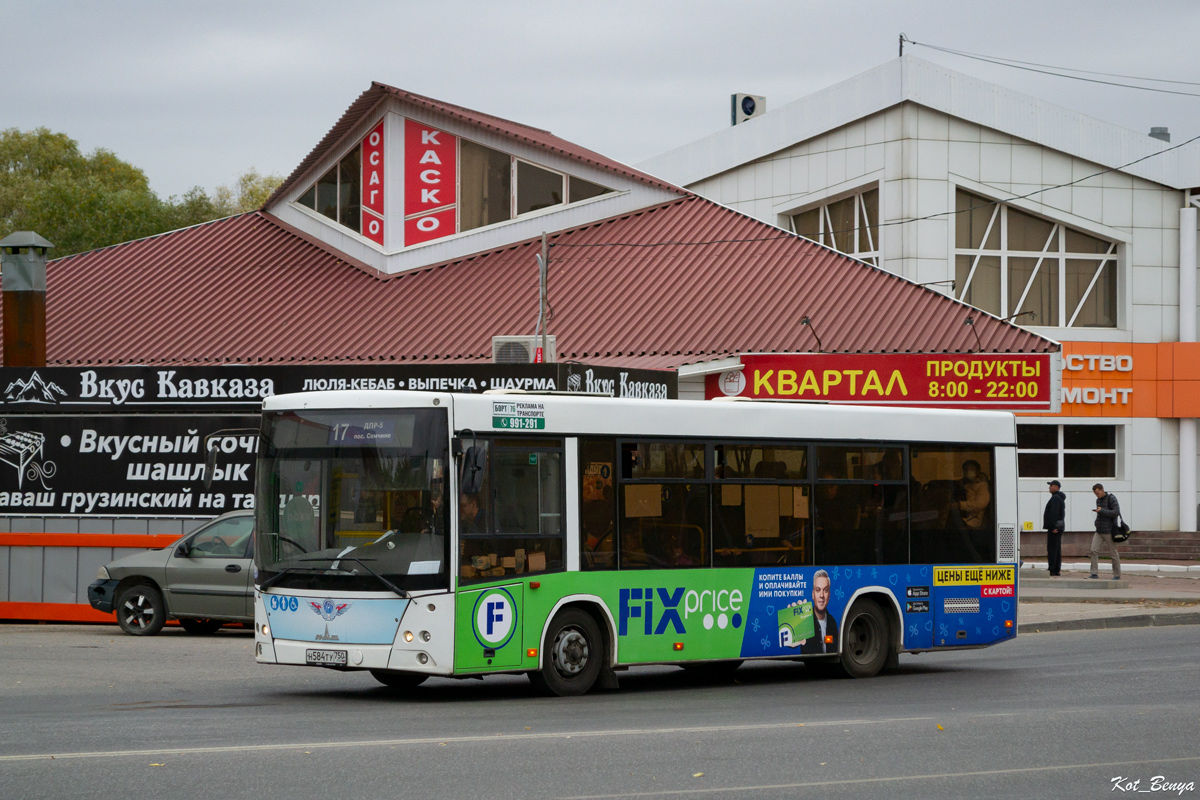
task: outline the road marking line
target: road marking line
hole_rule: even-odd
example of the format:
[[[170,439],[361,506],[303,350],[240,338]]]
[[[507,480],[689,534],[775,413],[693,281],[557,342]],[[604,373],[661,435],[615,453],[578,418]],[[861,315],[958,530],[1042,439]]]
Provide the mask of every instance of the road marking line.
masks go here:
[[[738,725],[603,730],[437,737],[356,741],[340,741],[173,748],[9,755],[0,756],[0,763],[33,760],[102,758],[145,756],[255,752],[306,749],[324,749],[453,743],[463,743],[575,738],[595,738],[625,736],[737,732],[852,725],[872,725],[905,722],[930,721],[932,717],[923,716],[872,720],[845,720]]]
[[[611,798],[650,797],[727,793],[741,793],[751,791],[814,788],[887,783],[921,780],[980,777],[1107,767],[1119,767],[1149,764],[1161,764],[1200,761],[1200,756],[1171,758],[1156,758],[1128,761],[1121,761],[973,771],[953,773],[940,773],[872,778],[836,780],[763,785],[751,785],[721,788],[693,788],[674,790],[562,797],[558,800],[603,800]]]

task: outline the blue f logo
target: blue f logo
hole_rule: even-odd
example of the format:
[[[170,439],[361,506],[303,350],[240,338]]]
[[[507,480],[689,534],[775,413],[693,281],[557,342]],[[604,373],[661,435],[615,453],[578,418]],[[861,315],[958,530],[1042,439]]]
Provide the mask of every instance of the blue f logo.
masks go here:
[[[501,623],[505,621],[504,612],[505,603],[503,599],[499,599],[487,603],[486,624],[486,633],[488,637],[494,636],[496,623]]]

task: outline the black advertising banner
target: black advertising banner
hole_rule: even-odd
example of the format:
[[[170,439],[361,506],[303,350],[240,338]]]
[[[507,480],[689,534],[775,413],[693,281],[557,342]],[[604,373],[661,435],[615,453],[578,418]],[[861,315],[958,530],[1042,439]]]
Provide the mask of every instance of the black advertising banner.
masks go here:
[[[253,415],[160,415],[79,417],[59,415],[25,416],[10,415],[0,420],[0,515],[39,516],[110,516],[179,517],[212,516],[239,508],[252,508],[260,417]],[[211,438],[209,446],[219,452],[210,489],[203,486],[205,436],[220,430],[233,432]]]
[[[334,390],[406,390],[477,393],[492,389],[512,389],[536,392],[580,392],[624,397],[677,399],[677,374],[673,371],[645,370],[566,363],[505,365],[485,363],[477,364],[357,366],[333,365],[172,367],[88,367],[0,368],[0,413],[55,414],[167,413],[185,411],[208,413],[257,413],[264,397],[283,393]]]
[[[272,395],[308,391],[402,390],[477,393],[492,389],[603,394],[621,397],[676,399],[678,378],[674,371],[640,370],[567,363],[487,365],[353,366],[340,365],[169,367],[94,367],[0,368],[0,516],[105,516],[178,517],[211,516],[252,505],[258,434],[248,431],[212,439],[219,452],[214,481],[208,490],[203,487],[204,437],[221,429],[258,429],[262,400]]]

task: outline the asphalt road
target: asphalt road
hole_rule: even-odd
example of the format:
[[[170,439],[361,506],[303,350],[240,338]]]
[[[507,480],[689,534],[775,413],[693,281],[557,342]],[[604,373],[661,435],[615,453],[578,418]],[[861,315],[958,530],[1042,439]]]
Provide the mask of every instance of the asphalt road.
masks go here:
[[[744,665],[732,683],[697,679],[675,668],[648,668],[621,674],[621,689],[568,700],[536,697],[520,676],[467,681],[433,680],[406,697],[381,687],[368,674],[254,665],[250,633],[230,630],[205,639],[170,630],[150,639],[129,638],[113,628],[74,626],[4,626],[0,628],[0,798],[373,798],[710,797],[714,798],[879,797],[1111,797],[1118,775],[1149,789],[1154,776],[1200,786],[1200,628],[1193,626],[1037,634],[990,650],[902,657],[900,671],[861,682],[817,677],[798,664]]]

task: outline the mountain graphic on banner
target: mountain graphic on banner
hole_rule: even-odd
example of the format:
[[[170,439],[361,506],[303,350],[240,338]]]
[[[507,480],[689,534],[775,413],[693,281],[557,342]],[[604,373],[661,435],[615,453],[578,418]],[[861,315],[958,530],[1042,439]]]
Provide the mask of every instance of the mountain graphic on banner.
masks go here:
[[[35,371],[27,381],[17,380],[10,383],[5,391],[5,400],[12,402],[47,403],[53,404],[57,403],[56,394],[66,398],[67,393],[55,383],[43,380]]]

